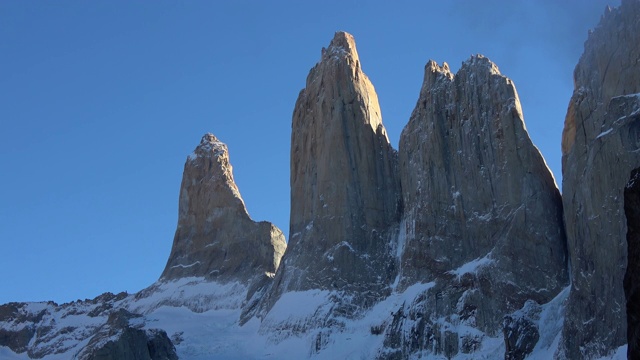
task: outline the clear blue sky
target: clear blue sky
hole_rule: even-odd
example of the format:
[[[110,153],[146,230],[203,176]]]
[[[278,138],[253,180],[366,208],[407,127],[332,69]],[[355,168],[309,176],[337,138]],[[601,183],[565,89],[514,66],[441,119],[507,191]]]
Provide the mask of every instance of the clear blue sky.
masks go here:
[[[103,292],[138,291],[158,279],[168,257],[177,220],[177,201],[184,161],[205,132],[212,132],[228,145],[236,181],[254,220],[270,220],[288,233],[289,201],[289,157],[291,118],[294,103],[307,75],[336,30],[346,30],[355,36],[362,65],[378,92],[385,124],[394,148],[417,100],[426,61],[448,62],[455,71],[472,54],[481,53],[497,63],[502,73],[514,80],[522,102],[527,128],[560,183],[560,139],[566,109],[572,90],[572,71],[581,53],[588,29],[596,25],[608,1],[376,1],[152,1],[8,1],[0,1],[0,275],[0,302],[52,300],[61,302],[94,297]]]

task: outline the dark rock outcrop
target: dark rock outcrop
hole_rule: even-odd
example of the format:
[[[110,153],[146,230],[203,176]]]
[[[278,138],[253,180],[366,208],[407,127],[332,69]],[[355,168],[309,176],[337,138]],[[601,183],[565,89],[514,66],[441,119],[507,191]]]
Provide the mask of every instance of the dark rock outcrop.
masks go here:
[[[105,293],[93,299],[80,300],[60,305],[53,302],[27,303],[11,303],[0,306],[0,346],[6,346],[16,353],[26,353],[30,358],[37,359],[50,355],[64,353],[74,348],[81,342],[89,339],[105,321],[115,308],[119,308],[128,294],[124,292],[117,294]],[[83,318],[85,321],[73,322],[73,318]]]
[[[627,268],[625,273],[623,285],[625,293],[626,302],[628,355],[630,359],[640,358],[640,168],[636,168],[631,173],[631,177],[624,190],[624,207],[627,220]]]
[[[133,314],[123,309],[112,312],[107,321],[91,339],[86,347],[79,352],[78,358],[82,360],[177,360],[178,356],[172,343],[165,331],[156,329],[146,330],[140,329],[130,323],[131,319],[138,318],[142,315]]]
[[[505,321],[504,333],[505,345],[505,360],[524,360],[533,350],[540,336],[535,324],[528,319],[524,318],[519,318],[515,319],[511,318],[507,318]]]
[[[505,360],[523,360],[532,352],[540,337],[539,330],[535,323],[539,319],[540,307],[533,301],[528,301],[522,309],[504,317],[503,324],[503,333],[505,344]]]
[[[252,278],[266,274],[272,277],[286,248],[284,234],[270,222],[254,222],[249,216],[233,177],[227,146],[210,133],[204,135],[201,142],[186,160],[180,192],[178,224],[170,256],[160,280],[169,280],[183,277],[196,276],[219,281],[238,280],[244,282]]]
[[[640,88],[640,0],[624,0],[618,9],[607,8],[599,24],[589,36],[582,55],[574,73],[575,88],[565,120],[562,143],[563,159],[563,197],[572,282],[564,329],[564,355],[568,358],[583,358],[604,356],[629,341],[630,354],[638,345],[638,339],[627,339],[627,300],[633,297],[624,286],[627,269],[635,269],[638,260],[629,256],[628,248],[633,247],[628,237],[628,217],[625,212],[625,191],[632,176],[632,171],[640,166],[640,100],[637,94]]]
[[[45,306],[30,310],[28,303],[9,303],[0,305],[0,346],[5,346],[17,353],[22,353],[28,351],[28,346],[33,337],[36,333],[37,325],[48,310]]]
[[[352,301],[363,304],[372,304],[388,286],[393,277],[393,260],[390,256],[389,229],[399,220],[400,200],[396,153],[390,145],[382,121],[377,96],[373,86],[362,70],[354,40],[350,34],[338,31],[327,49],[323,49],[321,59],[309,73],[305,88],[300,92],[293,115],[291,157],[291,213],[289,246],[276,277],[267,308],[284,292],[315,289],[351,292],[357,297]]]

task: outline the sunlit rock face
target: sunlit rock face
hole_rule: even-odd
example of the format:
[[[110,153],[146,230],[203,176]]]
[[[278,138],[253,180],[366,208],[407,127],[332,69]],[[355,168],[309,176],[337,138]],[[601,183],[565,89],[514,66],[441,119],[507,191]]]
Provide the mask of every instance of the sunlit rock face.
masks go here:
[[[394,262],[390,256],[389,229],[399,220],[400,198],[396,151],[390,146],[382,121],[377,96],[373,86],[362,70],[354,40],[350,34],[338,31],[328,47],[322,50],[321,59],[309,73],[305,88],[300,93],[293,113],[291,156],[291,213],[289,245],[276,278],[274,288],[267,302],[269,307],[284,292],[314,289],[337,291],[354,294],[353,303],[370,304],[387,291],[394,274]]]
[[[286,247],[284,234],[270,222],[253,222],[248,214],[233,177],[227,146],[221,142],[212,134],[205,134],[193,153],[186,160],[180,192],[178,224],[171,253],[160,280],[168,280],[186,277],[204,277],[212,280],[225,281],[236,280],[245,282],[251,278],[274,274]]]
[[[623,0],[620,8],[607,10],[585,43],[584,51],[574,72],[575,89],[571,99],[564,127],[562,143],[563,157],[563,196],[572,280],[572,286],[567,310],[563,344],[568,358],[582,358],[605,355],[627,342],[627,298],[635,295],[625,291],[625,277],[628,267],[634,269],[638,262],[628,255],[628,239],[624,189],[630,185],[631,172],[640,165],[640,114],[639,110],[640,73],[640,2],[636,0]],[[630,339],[629,351],[638,344],[637,334],[635,339]]]
[[[560,193],[547,166],[526,132],[518,96],[512,81],[501,75],[496,65],[478,54],[464,63],[455,77],[446,66],[428,62],[418,103],[401,137],[399,161],[387,140],[373,87],[361,70],[352,36],[338,32],[308,77],[306,88],[300,93],[293,115],[291,161],[291,211],[290,244],[271,288],[260,301],[261,332],[281,341],[276,329],[289,329],[296,336],[306,332],[318,334],[312,352],[322,352],[336,334],[350,326],[346,319],[370,316],[371,305],[382,306],[387,314],[377,314],[381,321],[370,326],[372,334],[382,336],[382,345],[376,355],[382,359],[429,355],[448,356],[479,351],[488,339],[502,339],[505,332],[510,354],[527,355],[538,343],[537,324],[542,306],[556,297],[568,285],[567,258]],[[305,296],[317,300],[310,308],[313,318],[282,317],[283,305]],[[513,320],[505,326],[505,315]],[[528,339],[522,347],[518,338]],[[406,300],[395,304],[395,297]]]
[[[543,159],[528,137],[515,85],[487,58],[477,55],[464,62],[456,74],[432,61],[426,65],[423,86],[409,122],[402,133],[398,153],[389,146],[374,88],[363,72],[352,35],[339,31],[308,76],[305,89],[300,92],[293,115],[291,157],[291,209],[290,242],[287,251],[283,233],[270,223],[251,221],[234,180],[227,147],[212,134],[206,134],[186,162],[180,193],[178,225],[170,257],[160,280],[136,294],[104,294],[94,299],[67,303],[11,303],[0,306],[0,355],[83,359],[114,358],[356,358],[376,359],[439,358],[527,359],[534,358],[586,359],[606,356],[628,341],[630,359],[640,358],[640,98],[639,0],[624,0],[620,9],[608,11],[585,45],[585,51],[575,71],[576,89],[569,105],[563,136],[563,200]]]
[[[496,65],[479,54],[464,62],[455,77],[446,63],[442,67],[431,61],[426,65],[424,81],[416,107],[400,139],[399,159],[404,209],[400,232],[400,290],[416,283],[435,281],[435,285],[410,307],[401,310],[408,319],[421,317],[421,321],[414,321],[402,339],[392,332],[388,333],[389,345],[396,345],[401,355],[430,348],[437,353],[452,356],[460,352],[471,352],[482,340],[482,335],[458,333],[455,329],[461,325],[477,328],[486,335],[495,336],[502,331],[503,317],[521,308],[528,299],[542,305],[554,298],[568,282],[566,267],[566,247],[562,221],[561,197],[553,178],[541,155],[528,136],[515,86],[511,80],[501,75]],[[411,334],[439,333],[447,329],[451,334],[436,341],[430,339],[411,340]],[[409,322],[401,317],[396,321]]]

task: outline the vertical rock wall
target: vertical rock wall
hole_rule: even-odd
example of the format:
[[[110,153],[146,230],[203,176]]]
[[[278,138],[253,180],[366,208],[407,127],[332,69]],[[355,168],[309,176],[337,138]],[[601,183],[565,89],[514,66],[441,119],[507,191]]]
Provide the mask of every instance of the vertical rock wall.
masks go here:
[[[315,289],[354,292],[357,303],[370,303],[379,296],[393,278],[394,262],[390,257],[389,229],[398,221],[401,204],[397,168],[397,155],[390,145],[381,118],[381,114],[375,89],[362,70],[353,36],[338,31],[327,49],[323,49],[321,59],[309,73],[305,88],[300,92],[293,115],[291,157],[291,215],[289,249],[283,259],[281,270],[276,276],[273,299],[288,291]]]
[[[270,222],[253,222],[248,214],[233,177],[227,146],[221,142],[212,134],[206,134],[186,162],[180,191],[178,224],[171,253],[161,279],[167,280],[185,277],[196,276],[223,281],[234,280],[246,281],[253,277],[267,274],[271,276],[275,273],[286,247],[284,234]]]
[[[407,235],[402,260],[402,283],[409,285],[419,281],[432,281],[438,279],[448,282],[443,291],[446,297],[451,297],[451,308],[435,309],[446,313],[457,313],[455,306],[474,310],[477,326],[491,334],[499,330],[503,315],[520,308],[528,298],[542,304],[553,298],[567,282],[565,238],[563,230],[561,197],[551,174],[538,150],[532,143],[525,128],[518,96],[512,81],[501,75],[496,65],[478,54],[465,62],[454,77],[446,63],[442,67],[431,61],[426,65],[424,82],[417,105],[400,139],[400,170],[405,208],[403,223]]]
[[[563,199],[571,267],[572,285],[567,311],[564,332],[565,355],[569,358],[585,358],[605,355],[627,342],[626,298],[622,284],[627,267],[627,230],[624,207],[624,190],[629,181],[632,170],[640,166],[640,119],[638,110],[640,83],[640,0],[623,0],[619,8],[606,10],[599,24],[589,36],[584,51],[574,72],[575,89],[571,99],[564,127],[562,143],[563,157]]]

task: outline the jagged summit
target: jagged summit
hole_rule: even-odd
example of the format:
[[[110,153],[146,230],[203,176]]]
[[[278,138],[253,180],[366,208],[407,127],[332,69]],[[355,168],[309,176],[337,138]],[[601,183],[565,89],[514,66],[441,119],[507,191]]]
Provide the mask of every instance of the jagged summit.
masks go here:
[[[424,320],[414,322],[400,317],[394,320],[401,326],[410,328],[399,341],[394,329],[388,333],[390,343],[405,356],[416,350],[407,350],[402,344],[410,341],[413,333],[437,333],[444,327],[453,334],[451,339],[433,342],[425,339],[419,346],[445,352],[452,348],[454,356],[459,343],[464,349],[472,344],[462,324],[481,331],[486,336],[494,336],[502,330],[504,317],[524,306],[528,300],[542,305],[557,296],[567,284],[565,239],[563,230],[561,197],[543,158],[526,133],[517,93],[512,81],[500,74],[496,65],[480,54],[465,61],[454,76],[446,63],[441,66],[431,60],[426,65],[423,85],[415,108],[400,137],[399,170],[404,204],[399,245],[400,263],[399,290],[407,289],[417,283],[433,281],[435,285],[410,307],[401,308],[407,318],[421,316]]]
[[[328,48],[331,49],[337,48],[341,48],[350,53],[357,55],[357,54],[354,36],[349,33],[344,31],[336,31],[333,38],[330,43]]]
[[[207,133],[203,135],[200,145],[206,144],[209,143],[209,144],[216,143],[220,143],[220,141],[211,133]]]
[[[510,82],[512,81],[501,74],[497,65],[488,58],[481,54],[471,55],[470,58],[462,62],[460,69],[458,70],[458,74],[475,73],[487,73],[490,75],[498,75]],[[452,82],[455,76],[451,71],[449,64],[444,61],[441,67],[435,60],[429,60],[425,66],[425,79],[423,86],[429,87],[437,82],[438,77],[443,76]]]
[[[344,90],[340,95],[347,104],[352,104],[356,101],[365,103],[367,115],[362,118],[365,124],[369,124],[375,133],[379,132],[389,142],[386,130],[382,124],[382,117],[377,94],[373,85],[361,68],[354,37],[350,34],[342,31],[337,31],[328,48],[323,48],[320,61],[311,69],[308,75],[304,91],[307,98],[311,90],[317,87],[319,91],[330,86],[340,87]],[[317,95],[324,97],[324,92]],[[301,93],[298,102],[303,98]]]
[[[426,74],[430,72],[438,71],[443,73],[447,73],[453,75],[450,71],[450,68],[447,62],[443,62],[443,65],[441,66],[434,60],[430,59],[425,66],[425,74]]]
[[[203,195],[216,203],[215,207],[222,207],[235,208],[238,216],[249,217],[247,210],[233,177],[232,167],[229,161],[229,155],[227,145],[219,140],[216,136],[211,133],[205,133],[201,139],[200,143],[188,157],[185,166],[185,173],[188,167],[191,174],[195,177],[204,179],[208,178],[215,181],[218,186],[217,191],[209,193]],[[189,211],[188,206],[192,203],[188,202],[180,202],[179,207],[179,212]]]
[[[218,139],[214,134],[210,133],[205,133],[201,139],[200,143],[188,159],[193,160],[199,156],[221,156],[228,151],[226,144],[222,143]]]
[[[501,75],[498,66],[488,58],[481,54],[475,54],[468,59],[462,63],[461,69],[466,67],[467,68],[471,68],[478,69],[485,68],[489,70],[491,74],[496,75]]]
[[[283,233],[271,223],[265,222],[255,223],[249,216],[237,186],[234,180],[227,146],[210,133],[206,133],[185,163],[179,201],[179,213],[178,224],[170,257],[161,278],[170,279],[192,276],[200,276],[222,280],[237,280],[244,281],[264,273],[273,274],[276,270],[286,245]]]
[[[349,33],[342,31],[337,31],[335,34],[328,47],[322,49],[322,55],[323,59],[326,57],[331,57],[337,59],[346,59],[355,66],[359,66],[359,56],[357,51],[354,37]]]
[[[276,276],[268,307],[284,293],[312,289],[344,291],[355,295],[356,303],[371,302],[381,296],[381,289],[386,289],[393,278],[393,271],[386,271],[389,266],[387,232],[389,226],[398,221],[400,205],[396,153],[389,143],[384,127],[375,89],[360,67],[353,37],[345,32],[337,32],[328,48],[323,51],[321,59],[310,71],[305,89],[301,91],[296,103],[292,121],[291,170],[291,210],[289,246],[281,268]]]

